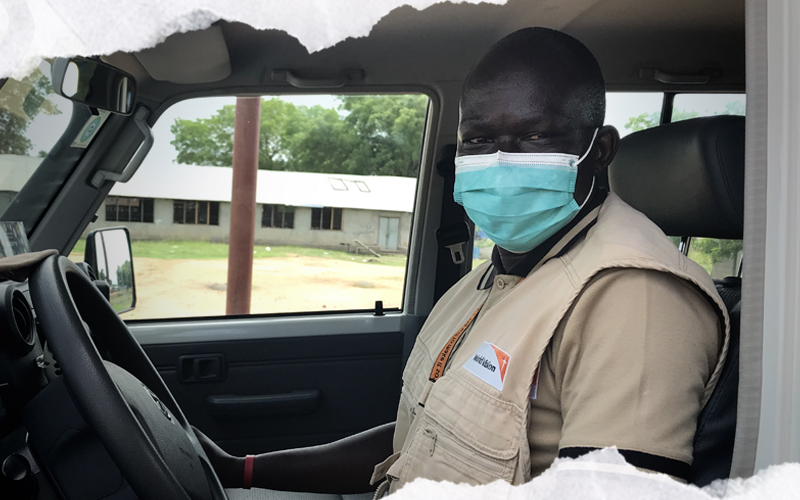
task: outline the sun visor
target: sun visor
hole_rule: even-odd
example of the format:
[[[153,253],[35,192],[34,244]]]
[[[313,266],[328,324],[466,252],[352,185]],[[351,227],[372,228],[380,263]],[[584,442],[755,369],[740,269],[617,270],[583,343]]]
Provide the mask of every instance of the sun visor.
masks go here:
[[[163,42],[152,48],[135,53],[135,56],[148,72],[153,79],[181,84],[205,83],[223,80],[231,74],[231,67],[228,49],[220,27],[216,25],[203,30],[172,34]]]

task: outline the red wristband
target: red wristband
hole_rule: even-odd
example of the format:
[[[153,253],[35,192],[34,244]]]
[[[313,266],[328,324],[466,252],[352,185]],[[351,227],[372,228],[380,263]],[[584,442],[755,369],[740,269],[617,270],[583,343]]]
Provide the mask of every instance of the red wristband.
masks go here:
[[[250,489],[252,485],[253,473],[254,467],[254,463],[255,455],[246,455],[245,460],[243,486],[244,489]]]

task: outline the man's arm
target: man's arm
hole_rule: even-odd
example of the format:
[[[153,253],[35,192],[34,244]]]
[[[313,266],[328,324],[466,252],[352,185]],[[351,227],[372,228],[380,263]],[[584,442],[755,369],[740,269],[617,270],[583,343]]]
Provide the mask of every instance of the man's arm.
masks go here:
[[[255,456],[252,486],[285,491],[299,491],[317,493],[334,493],[347,494],[368,492],[374,489],[369,483],[375,465],[384,460],[393,453],[393,438],[395,423],[391,422],[328,444],[310,447],[278,451]],[[241,488],[243,484],[245,459],[228,454],[201,432],[194,429],[224,487],[229,488]]]
[[[571,312],[558,352],[556,377],[561,388],[562,431],[558,456],[574,457],[596,448],[615,445],[630,463],[640,468],[665,473],[687,481],[692,459],[693,439],[708,383],[717,363],[724,336],[717,313],[706,298],[690,284],[674,276],[651,270],[624,269],[605,272],[589,285]]]

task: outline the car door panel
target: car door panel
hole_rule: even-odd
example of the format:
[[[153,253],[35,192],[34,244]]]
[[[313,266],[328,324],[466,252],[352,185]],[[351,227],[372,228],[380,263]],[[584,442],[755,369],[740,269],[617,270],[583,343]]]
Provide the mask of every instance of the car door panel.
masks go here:
[[[314,318],[304,317],[302,335],[287,334],[285,328],[294,329],[293,318],[252,319],[237,321],[210,321],[133,324],[131,328],[167,384],[189,420],[229,452],[238,455],[325,443],[394,420],[400,395],[405,336],[416,332],[402,332],[400,318],[377,318],[363,313],[359,321],[354,318],[327,318],[331,333],[314,335]],[[254,337],[202,341],[196,336],[223,339],[227,333],[237,337]],[[353,324],[356,333],[340,332],[348,324]],[[395,326],[394,331],[381,331],[381,327]]]

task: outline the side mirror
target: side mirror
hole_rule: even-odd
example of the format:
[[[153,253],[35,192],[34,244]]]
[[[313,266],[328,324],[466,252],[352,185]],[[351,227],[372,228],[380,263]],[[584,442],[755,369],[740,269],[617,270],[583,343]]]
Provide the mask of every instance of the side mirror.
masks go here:
[[[135,309],[136,299],[134,275],[130,236],[127,228],[121,227],[100,229],[90,232],[87,236],[85,250],[85,262],[92,267],[98,280],[106,281],[110,289],[109,300],[113,308],[120,314]]]
[[[73,101],[78,102],[97,109],[128,116],[132,113],[135,100],[136,81],[132,76],[112,66],[96,60],[79,57],[71,58],[56,58],[52,66],[52,83],[55,93]]]

